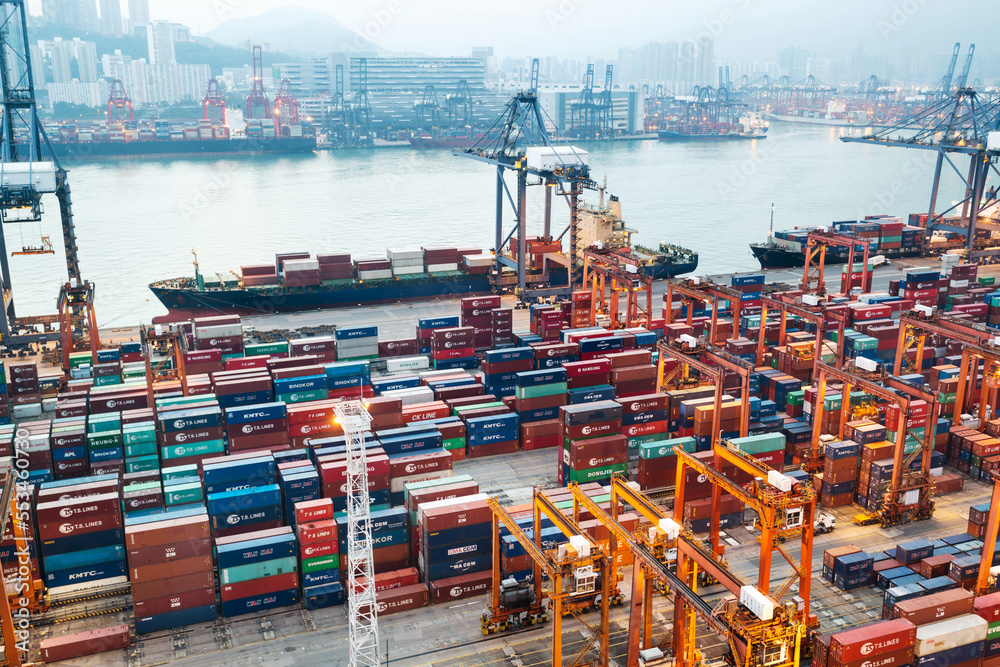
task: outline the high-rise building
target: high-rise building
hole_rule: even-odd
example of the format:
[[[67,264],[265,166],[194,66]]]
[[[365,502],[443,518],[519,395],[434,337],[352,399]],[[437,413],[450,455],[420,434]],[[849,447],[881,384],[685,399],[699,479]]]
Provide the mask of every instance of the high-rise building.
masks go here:
[[[695,75],[696,81],[702,84],[712,84],[716,78],[715,74],[714,57],[714,40],[708,36],[702,36],[699,40],[697,46],[697,59]]]
[[[150,24],[151,23],[149,5],[149,0],[128,0],[129,23],[133,33],[137,26]]]
[[[103,34],[113,36],[120,36],[123,32],[123,23],[120,0],[100,0],[100,29]]]
[[[78,64],[79,80],[84,83],[92,83],[98,80],[97,64],[98,60],[97,54],[96,43],[77,39],[73,39],[73,45],[75,54]]]
[[[74,26],[89,32],[98,32],[100,29],[100,23],[97,6],[97,0],[76,0],[80,5],[80,18],[79,23]]]
[[[29,56],[31,60],[31,69],[34,86],[40,88],[44,86],[47,80],[43,49],[39,45],[33,44],[29,46]]]
[[[70,81],[74,78],[72,75],[72,62],[75,58],[75,51],[73,43],[57,39],[56,41],[52,42],[50,48],[53,76],[53,82],[58,83],[65,83]]]
[[[168,64],[176,61],[174,45],[174,32],[172,24],[166,21],[155,21],[148,25],[144,26],[148,49],[149,61],[150,65]]]

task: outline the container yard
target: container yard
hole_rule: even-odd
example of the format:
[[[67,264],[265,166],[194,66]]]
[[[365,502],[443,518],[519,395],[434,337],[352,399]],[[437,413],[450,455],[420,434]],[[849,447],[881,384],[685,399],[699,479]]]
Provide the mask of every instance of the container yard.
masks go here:
[[[31,142],[31,159],[5,161],[0,210],[38,223],[43,193],[58,198],[68,271],[53,317],[17,318],[7,283],[0,332],[13,355],[0,361],[0,617],[5,664],[139,665],[530,665],[800,667],[1000,667],[1000,418],[1000,296],[976,205],[956,219],[933,214],[902,219],[880,216],[771,237],[766,251],[802,255],[802,269],[692,277],[698,254],[662,242],[657,253],[634,247],[618,201],[592,180],[586,149],[554,143],[536,95],[540,65],[533,61],[529,87],[514,96],[492,130],[455,154],[496,168],[496,244],[490,251],[440,246],[390,247],[378,258],[356,259],[343,252],[279,252],[273,264],[244,266],[234,281],[196,276],[153,285],[170,314],[163,321],[110,331],[97,329],[93,285],[81,276],[67,173],[50,147],[52,162],[35,161],[45,134],[34,121],[3,136],[5,156],[23,156],[13,137]],[[528,236],[527,187],[544,186],[542,234]],[[517,180],[514,230],[504,227],[505,172]],[[553,191],[570,205],[565,232],[551,228]],[[265,95],[257,77],[247,105],[248,135],[265,126],[249,112]],[[954,233],[966,223],[965,241],[935,248],[935,225]],[[2,64],[5,98],[33,103]],[[24,3],[1,3],[25,39]],[[979,200],[987,169],[971,169],[970,193]],[[985,143],[961,143],[975,165],[986,157]],[[583,191],[600,192],[596,208],[583,204]],[[0,247],[0,273],[8,283],[7,251]],[[295,102],[284,85],[274,108]]]

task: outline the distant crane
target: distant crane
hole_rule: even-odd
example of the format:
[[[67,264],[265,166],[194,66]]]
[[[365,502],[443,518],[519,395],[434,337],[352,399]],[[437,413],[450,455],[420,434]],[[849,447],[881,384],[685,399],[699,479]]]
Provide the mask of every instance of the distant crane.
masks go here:
[[[116,119],[118,111],[127,111],[127,121],[134,121],[134,117],[133,104],[122,82],[119,78],[112,81],[109,93],[107,120],[109,126],[116,123],[122,123],[124,119]]]
[[[609,138],[613,132],[613,97],[612,93],[613,79],[613,65],[609,64],[606,67],[606,73],[604,89],[600,94],[597,100],[598,110],[598,115],[597,119],[598,127],[598,134]]]
[[[330,107],[328,129],[332,146],[339,147],[349,147],[352,143],[352,137],[351,126],[353,121],[351,106],[344,95],[344,68],[343,64],[337,64],[335,70],[335,82],[334,93],[330,103]]]
[[[274,98],[273,109],[273,114],[276,136],[282,136],[283,126],[296,125],[299,123],[299,103],[295,96],[289,79],[286,76],[281,82],[277,93]]]
[[[221,126],[226,126],[228,117],[227,106],[227,102],[225,97],[222,92],[221,87],[217,79],[214,78],[209,80],[206,94],[203,99],[203,116],[205,120],[210,120],[208,107],[221,108],[222,110]]]
[[[504,112],[472,147],[466,150],[453,149],[453,154],[473,159],[491,165],[496,171],[495,267],[494,284],[498,288],[508,285],[501,271],[505,265],[517,270],[516,289],[522,301],[536,297],[567,295],[578,281],[582,269],[575,261],[581,256],[577,231],[580,197],[583,188],[595,188],[585,159],[571,146],[553,146],[549,128],[555,125],[545,114],[537,97],[539,60],[533,59],[531,74],[531,87],[526,91],[518,92],[507,104]],[[559,238],[568,231],[570,236],[569,280],[567,286],[528,288],[527,269],[527,191],[529,175],[536,177],[545,190],[544,225],[543,237],[551,239],[551,194],[558,187],[569,205],[570,217],[569,225]],[[514,211],[517,225],[505,236],[504,224],[504,200],[509,202]],[[545,163],[529,166],[527,147],[543,150]],[[504,256],[502,251],[516,233],[517,237],[516,259]],[[509,192],[504,177],[506,169],[517,176],[517,193]]]
[[[589,139],[597,137],[599,129],[598,117],[599,113],[599,105],[594,96],[594,64],[588,64],[583,83],[578,100],[571,104],[571,117],[570,124],[572,132],[579,138]]]
[[[419,128],[429,131],[439,125],[441,108],[439,104],[436,92],[433,85],[427,85],[424,89],[421,98],[414,103],[413,107],[416,118],[416,123]]]
[[[374,146],[374,137],[371,105],[368,95],[368,77],[367,73],[368,59],[363,57],[358,60],[359,72],[359,86],[353,100],[352,109],[352,144],[359,146]]]
[[[472,125],[473,121],[473,101],[471,91],[467,80],[461,80],[458,84],[456,92],[448,94],[445,99],[446,109],[449,124],[454,128],[460,128]]]
[[[946,74],[940,79],[933,92],[933,96],[938,100],[950,97],[952,93],[952,85],[961,46],[960,42],[956,42],[953,49],[953,53]]]
[[[263,65],[262,46],[255,43],[252,47],[252,56],[253,78],[251,90],[246,101],[246,113],[245,117],[247,120],[255,118],[254,113],[255,108],[259,109],[263,107],[264,119],[271,119],[271,107],[264,88],[263,77]]]

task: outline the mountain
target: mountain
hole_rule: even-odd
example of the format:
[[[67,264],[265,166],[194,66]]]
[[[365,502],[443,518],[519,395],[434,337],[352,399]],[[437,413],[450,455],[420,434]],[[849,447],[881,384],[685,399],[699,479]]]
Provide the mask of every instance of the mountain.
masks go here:
[[[281,51],[306,55],[321,55],[333,52],[382,52],[381,48],[363,36],[353,31],[325,12],[293,6],[268,10],[260,15],[229,20],[208,33],[208,37],[223,44],[238,45],[249,40],[267,43],[270,51]]]

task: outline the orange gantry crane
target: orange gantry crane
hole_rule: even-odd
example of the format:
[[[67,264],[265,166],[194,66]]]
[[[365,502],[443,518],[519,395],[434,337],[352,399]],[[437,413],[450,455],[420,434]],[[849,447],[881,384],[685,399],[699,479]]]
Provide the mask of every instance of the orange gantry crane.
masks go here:
[[[186,339],[183,331],[178,325],[166,324],[148,327],[143,325],[140,330],[140,337],[144,359],[148,404],[151,408],[155,406],[155,394],[161,383],[176,382],[183,395],[188,396],[188,387],[185,360]],[[155,353],[159,360],[154,360]]]
[[[591,635],[569,664],[573,666],[580,665],[596,643],[599,658],[596,664],[607,667],[609,652],[609,624],[611,599],[617,595],[617,584],[612,585],[611,563],[605,551],[571,519],[567,517],[545,496],[535,490],[533,496],[533,532],[530,538],[494,497],[489,500],[493,524],[493,574],[490,595],[490,607],[481,620],[483,634],[506,630],[517,625],[529,625],[550,620],[551,612],[553,666],[563,666],[562,615],[571,615],[591,631]],[[504,581],[501,572],[500,524],[505,526],[533,560],[533,577],[530,588],[512,581]],[[546,547],[541,540],[541,528],[543,515],[569,539],[568,543]],[[597,606],[600,610],[599,627],[593,627],[581,614]],[[543,608],[543,596],[549,599],[549,610]],[[547,578],[547,585],[543,591],[543,573]]]
[[[573,484],[569,487],[573,494],[575,513],[584,509],[608,528],[615,540],[610,540],[613,555],[617,540],[634,555],[629,620],[627,667],[638,667],[641,653],[653,648],[652,623],[655,581],[674,595],[675,616],[672,643],[675,663],[679,667],[692,667],[698,660],[694,639],[694,613],[724,639],[733,652],[733,663],[738,667],[793,667],[798,665],[799,651],[807,628],[800,621],[801,612],[792,610],[793,604],[776,605],[731,571],[726,563],[691,534],[684,532],[679,522],[632,485],[620,478],[613,478],[611,485],[611,515]],[[697,568],[702,568],[726,586],[731,593],[713,608],[697,592]],[[624,504],[649,522],[634,533],[617,522],[617,517]],[[669,563],[674,556],[676,552],[677,574],[672,571]],[[740,599],[748,602],[753,608],[741,604]]]
[[[1000,477],[993,473],[993,480],[994,484],[992,494],[986,534],[983,540],[981,563],[974,592],[977,597],[988,594],[995,588],[997,578],[993,568],[993,559],[1000,527]]]
[[[712,345],[717,345],[724,341],[718,340],[718,313],[720,309],[720,302],[729,300],[731,312],[739,312],[743,294],[730,288],[710,282],[701,282],[697,279],[671,279],[667,284],[667,289],[665,303],[665,318],[667,326],[673,323],[673,306],[675,293],[690,300],[713,304],[708,340]],[[693,320],[693,309],[688,307],[686,317],[686,323],[690,326]]]
[[[652,279],[638,271],[637,258],[622,251],[604,251],[584,250],[583,285],[590,286],[592,292],[590,326],[595,326],[599,309],[603,309],[612,319],[612,328],[650,327],[652,318]],[[620,311],[621,294],[625,295],[625,311],[622,315]],[[645,308],[640,303],[640,297],[645,294]]]
[[[965,344],[963,347],[953,415],[953,423],[961,423],[961,416],[967,407],[971,410],[972,403],[971,398],[976,389],[979,364],[982,363],[982,384],[980,388],[978,404],[979,430],[985,428],[986,421],[995,415],[998,400],[997,389],[1000,384],[1000,351],[993,349],[993,345],[983,346]]]
[[[817,231],[809,233],[806,250],[806,257],[801,285],[802,292],[813,293],[823,296],[826,294],[825,279],[824,275],[826,251],[828,246],[839,246],[848,248],[848,269],[845,293],[850,293],[853,283],[853,269],[856,257],[856,246],[863,245],[862,286],[869,259],[869,245],[866,239],[852,237],[843,235]]]
[[[721,407],[722,396],[725,392],[724,384],[724,370],[737,374],[741,380],[741,413],[740,436],[745,438],[749,429],[749,387],[750,377],[754,372],[753,365],[712,345],[695,342],[695,347],[685,347],[685,342],[675,338],[675,341],[662,341],[657,344],[658,356],[657,391],[661,391],[677,379],[682,383],[688,376],[690,367],[696,369],[701,376],[711,380],[715,388],[714,406],[712,432],[713,443],[718,441],[720,431]],[[678,361],[678,365],[671,372],[666,372],[666,362],[669,357]]]
[[[831,380],[843,383],[841,412],[837,436],[842,439],[849,411],[851,390],[857,388],[897,407],[900,413],[894,435],[894,461],[892,479],[882,508],[875,513],[861,514],[854,518],[861,524],[880,523],[884,528],[930,517],[935,509],[931,495],[930,460],[933,449],[935,427],[939,409],[936,395],[911,384],[886,375],[874,375],[869,379],[852,372],[835,368],[823,363],[817,364],[818,376],[815,380],[818,388],[812,438],[814,444],[820,441],[827,382]],[[907,457],[905,450],[909,420],[915,417],[926,417],[921,446]],[[929,412],[925,415],[913,415],[910,408],[915,399],[927,402]],[[911,473],[907,468],[917,455],[922,455],[921,471]]]
[[[828,316],[837,320],[838,332],[836,351],[838,358],[837,366],[842,366],[844,331],[846,327],[846,317],[833,311],[827,312],[818,304],[814,306],[809,306],[803,303],[789,303],[783,300],[769,297],[765,295],[762,299],[762,305],[757,353],[757,363],[762,366],[766,348],[765,341],[765,333],[768,316],[771,311],[780,311],[780,326],[778,344],[782,346],[785,342],[788,315],[792,315],[813,324],[816,329],[816,336],[813,375],[815,376],[815,363],[822,358],[825,342],[825,335]]]
[[[985,328],[969,322],[954,319],[948,315],[929,309],[915,309],[900,315],[900,328],[897,343],[893,374],[899,376],[904,369],[903,365],[906,360],[906,353],[915,346],[917,362],[921,361],[927,334],[935,334],[973,346],[983,346],[996,335]]]

